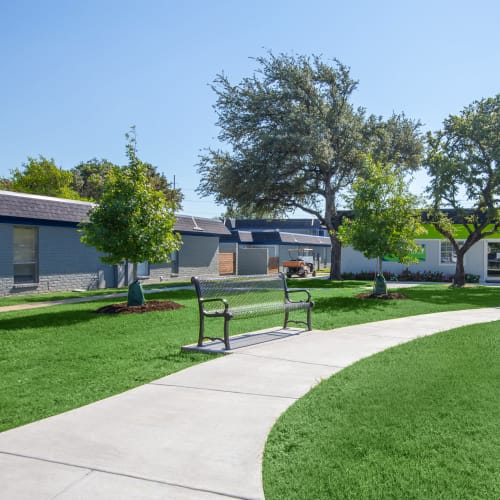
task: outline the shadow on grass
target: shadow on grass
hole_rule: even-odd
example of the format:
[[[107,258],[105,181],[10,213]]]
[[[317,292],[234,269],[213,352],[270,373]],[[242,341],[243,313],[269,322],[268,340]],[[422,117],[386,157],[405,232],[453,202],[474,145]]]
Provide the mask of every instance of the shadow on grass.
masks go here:
[[[342,297],[324,298],[320,298],[314,299],[315,305],[313,310],[313,314],[316,312],[329,312],[333,313],[338,312],[345,312],[377,310],[378,311],[385,310],[391,307],[391,301],[385,300],[364,299],[355,297]]]
[[[0,330],[9,331],[28,329],[44,328],[49,327],[62,327],[75,325],[95,319],[96,315],[92,311],[86,310],[76,310],[72,309],[67,311],[60,310],[52,312],[46,311],[30,315],[26,315],[21,318],[17,315],[16,317],[9,317],[4,319],[0,316]]]
[[[309,279],[291,279],[287,280],[289,288],[331,288],[335,289],[354,288],[361,288],[372,285],[373,283],[369,281],[346,280],[340,281],[334,281],[326,279],[311,278]]]

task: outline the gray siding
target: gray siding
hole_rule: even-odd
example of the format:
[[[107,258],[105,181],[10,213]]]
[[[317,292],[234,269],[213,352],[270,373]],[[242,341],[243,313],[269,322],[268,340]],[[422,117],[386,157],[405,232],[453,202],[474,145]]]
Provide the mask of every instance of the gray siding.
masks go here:
[[[80,235],[75,228],[47,226],[38,226],[38,269],[39,283],[31,284],[14,285],[13,278],[13,224],[0,224],[0,236],[2,243],[0,254],[0,296],[12,293],[38,293],[79,289],[87,290],[114,286],[113,269],[99,261],[99,255],[95,249],[87,247],[80,242]],[[18,227],[22,224],[14,224]],[[26,225],[30,227],[36,226]]]
[[[201,275],[219,275],[219,261],[218,257],[219,253],[219,237],[187,235],[182,235],[182,241],[183,243],[178,253],[179,265],[178,273],[173,273],[171,262],[156,264],[150,264],[149,269],[149,275],[147,279],[140,279],[143,284],[153,283],[157,283],[174,279],[185,280],[189,280],[192,276]]]
[[[243,275],[263,274],[267,274],[268,268],[268,264],[269,252],[268,248],[262,247],[257,248],[240,248],[238,256],[238,274]]]
[[[182,238],[183,244],[179,253],[179,277],[189,278],[198,275],[219,275],[219,261],[218,257],[219,249],[219,236],[204,236],[184,235]]]
[[[10,293],[13,288],[14,283],[13,276],[13,233],[11,224],[0,224],[0,296]]]

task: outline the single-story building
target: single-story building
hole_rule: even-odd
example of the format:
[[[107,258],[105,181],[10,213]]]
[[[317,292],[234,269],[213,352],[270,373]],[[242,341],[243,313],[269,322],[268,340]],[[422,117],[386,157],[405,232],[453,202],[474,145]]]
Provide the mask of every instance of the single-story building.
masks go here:
[[[298,256],[306,254],[312,258],[316,269],[323,269],[330,266],[331,250],[330,238],[317,234],[323,230],[317,219],[266,220],[262,219],[248,220],[228,219],[225,224],[231,231],[231,236],[225,236],[221,238],[221,252],[234,254],[236,274],[256,274],[275,273],[284,270],[282,263]]]
[[[384,257],[383,268],[384,272],[398,275],[407,269],[412,272],[427,272],[441,274],[445,276],[451,276],[455,274],[456,260],[456,254],[450,242],[437,234],[433,237],[423,238],[416,240],[421,249],[416,255],[418,262],[407,266],[392,260],[390,256]],[[500,281],[500,239],[496,237],[484,239],[478,242],[465,254],[464,261],[465,273],[478,276],[480,282],[489,282]],[[342,261],[341,265],[342,273],[358,273],[366,271],[374,273],[377,269],[376,259],[367,259],[359,252],[354,250],[350,247],[342,248]]]
[[[32,293],[78,289],[93,289],[126,286],[131,278],[131,266],[126,265],[112,266],[100,262],[98,251],[81,243],[77,225],[88,220],[88,213],[93,204],[86,202],[5,191],[0,191],[0,289],[0,296],[15,293]],[[141,263],[138,270],[144,282],[155,282],[177,278],[187,279],[196,274],[219,275],[219,240],[221,236],[229,236],[230,232],[221,221],[178,214],[175,230],[181,234],[183,244],[180,250],[172,254],[171,262],[160,264]]]
[[[293,219],[287,220],[267,219],[228,219],[225,224],[232,231],[234,240],[238,242],[240,255],[242,250],[251,249],[267,248],[270,258],[279,256],[280,262],[287,259],[287,243],[291,243],[292,234],[301,234],[322,237],[314,248],[322,248],[321,267],[328,267],[330,263],[330,242],[326,230],[317,219]],[[407,270],[414,273],[427,272],[451,276],[455,273],[456,256],[450,242],[442,237],[429,223],[424,212],[423,220],[428,233],[416,241],[420,246],[420,250],[416,255],[418,262],[407,266],[392,260],[390,256],[385,256],[383,270],[398,275]],[[464,261],[466,273],[477,276],[481,282],[489,282],[500,281],[500,234],[496,234],[478,242],[466,253]],[[348,247],[342,247],[341,274],[374,273],[378,270],[376,259],[366,259],[361,252]],[[465,230],[462,225],[457,225],[458,238],[466,238]],[[452,210],[444,210],[452,219],[458,217]],[[224,237],[221,241],[221,246],[227,247],[228,238]],[[270,238],[280,247],[270,245]],[[343,215],[351,215],[348,211]],[[314,247],[312,241],[309,246]],[[305,241],[300,243],[307,245]]]

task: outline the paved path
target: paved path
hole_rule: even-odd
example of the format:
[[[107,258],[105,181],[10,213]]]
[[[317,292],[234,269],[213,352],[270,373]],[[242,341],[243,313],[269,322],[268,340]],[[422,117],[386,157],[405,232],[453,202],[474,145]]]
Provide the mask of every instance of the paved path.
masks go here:
[[[7,312],[31,309],[40,308],[64,304],[69,304],[76,303],[97,301],[110,298],[118,298],[127,297],[128,292],[117,292],[119,293],[114,293],[99,295],[95,295],[84,297],[80,297],[29,303],[25,303],[6,306],[0,306],[0,312]],[[183,289],[193,289],[193,287],[189,285],[182,285],[180,286],[168,287],[153,289],[147,289],[143,290],[145,295],[149,294]]]
[[[0,495],[3,500],[84,500],[181,499],[211,500],[229,498],[263,499],[261,477],[262,455],[267,435],[280,414],[321,380],[364,357],[416,338],[463,325],[500,320],[500,308],[483,309],[441,313],[385,321],[327,331],[306,332],[270,342],[243,347],[231,354],[190,368],[124,393],[69,412],[8,431],[0,434]]]

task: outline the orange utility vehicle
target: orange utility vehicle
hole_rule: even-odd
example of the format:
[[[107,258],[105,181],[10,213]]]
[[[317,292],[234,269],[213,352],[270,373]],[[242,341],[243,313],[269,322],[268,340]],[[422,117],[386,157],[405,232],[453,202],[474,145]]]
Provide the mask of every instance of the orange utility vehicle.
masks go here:
[[[295,275],[306,278],[310,275],[315,276],[316,272],[314,265],[314,256],[313,249],[309,248],[297,248],[295,249],[289,249],[289,254],[290,260],[286,261],[282,263],[286,276],[289,278]]]

